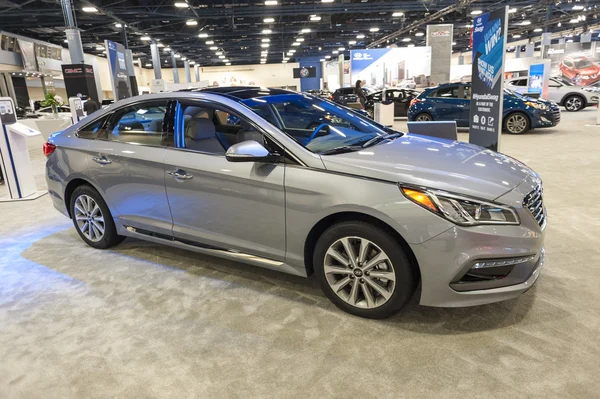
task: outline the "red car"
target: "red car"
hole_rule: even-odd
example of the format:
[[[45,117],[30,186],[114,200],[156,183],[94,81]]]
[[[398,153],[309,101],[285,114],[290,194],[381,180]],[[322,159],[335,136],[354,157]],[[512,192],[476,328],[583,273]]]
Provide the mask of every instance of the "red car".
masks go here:
[[[561,60],[559,67],[563,75],[575,84],[583,86],[588,85],[600,80],[600,67],[589,59],[583,56],[576,57],[566,57]]]

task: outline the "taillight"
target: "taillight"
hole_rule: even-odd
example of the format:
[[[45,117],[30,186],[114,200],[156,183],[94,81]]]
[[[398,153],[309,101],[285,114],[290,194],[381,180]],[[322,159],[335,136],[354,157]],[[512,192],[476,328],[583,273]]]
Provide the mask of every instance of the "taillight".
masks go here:
[[[43,144],[43,152],[44,156],[48,157],[50,155],[55,151],[56,147],[55,145],[47,142]]]
[[[410,102],[409,107],[411,107],[415,104],[421,101],[417,98],[413,98]]]

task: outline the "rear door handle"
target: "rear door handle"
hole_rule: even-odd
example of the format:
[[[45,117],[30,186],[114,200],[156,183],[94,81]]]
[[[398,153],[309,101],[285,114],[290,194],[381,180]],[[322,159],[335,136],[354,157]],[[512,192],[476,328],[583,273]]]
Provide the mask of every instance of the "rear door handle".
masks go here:
[[[169,171],[167,172],[168,174],[176,179],[181,180],[188,180],[193,178],[193,175],[189,174],[187,174],[184,170],[180,169],[176,169],[175,171]]]
[[[111,164],[112,162],[112,160],[104,156],[100,156],[102,157],[92,157],[92,160],[97,163],[103,165]]]

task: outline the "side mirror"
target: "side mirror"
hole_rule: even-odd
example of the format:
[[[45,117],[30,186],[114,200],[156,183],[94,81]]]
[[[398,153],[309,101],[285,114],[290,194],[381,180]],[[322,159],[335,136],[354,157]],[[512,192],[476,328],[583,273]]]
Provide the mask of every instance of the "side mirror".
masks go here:
[[[226,151],[226,159],[230,162],[272,162],[276,161],[280,158],[273,155],[261,144],[253,140],[248,140],[233,145]]]

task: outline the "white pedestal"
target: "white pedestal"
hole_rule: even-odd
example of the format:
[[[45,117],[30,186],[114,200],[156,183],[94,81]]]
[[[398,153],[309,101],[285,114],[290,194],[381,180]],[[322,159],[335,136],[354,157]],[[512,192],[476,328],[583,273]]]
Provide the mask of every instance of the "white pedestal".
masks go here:
[[[25,119],[19,120],[19,122],[33,129],[38,130],[43,138],[44,142],[46,142],[51,134],[60,131],[64,130],[72,124],[70,119],[65,119],[61,118],[59,119]]]
[[[39,131],[30,128],[18,122],[10,124],[2,124],[2,129],[0,139],[0,149],[2,157],[2,167],[5,180],[8,186],[10,198],[14,200],[25,198],[35,195],[37,191],[33,175],[30,164],[29,152],[27,144],[27,138],[40,135]]]
[[[375,121],[385,126],[393,127],[394,122],[394,103],[389,104],[375,103],[374,106],[374,117]]]

